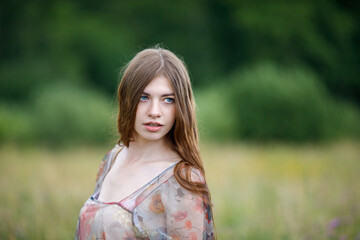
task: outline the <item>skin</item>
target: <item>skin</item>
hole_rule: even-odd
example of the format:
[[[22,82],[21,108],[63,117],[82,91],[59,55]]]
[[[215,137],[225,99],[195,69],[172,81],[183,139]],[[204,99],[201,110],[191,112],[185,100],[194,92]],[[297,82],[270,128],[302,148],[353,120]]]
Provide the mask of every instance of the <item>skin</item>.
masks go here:
[[[139,100],[137,109],[133,135],[134,141],[131,141],[128,148],[124,147],[122,151],[118,154],[112,167],[104,180],[98,200],[106,202],[120,201],[147,183],[167,168],[180,160],[178,154],[171,150],[166,139],[166,135],[170,130],[174,124],[176,112],[175,113],[174,92],[169,80],[161,75],[153,79],[145,88],[143,94]],[[152,127],[146,126],[147,123],[160,123],[161,125],[157,131],[153,131]]]
[[[136,114],[134,139],[138,144],[145,145],[151,144],[151,142],[164,142],[164,136],[169,132],[173,125],[175,120],[175,110],[174,95],[172,87],[169,81],[164,77],[160,76],[152,80],[145,88],[141,97],[138,105]],[[149,131],[146,127],[145,123],[150,123],[155,122],[161,124],[160,130],[155,132]]]

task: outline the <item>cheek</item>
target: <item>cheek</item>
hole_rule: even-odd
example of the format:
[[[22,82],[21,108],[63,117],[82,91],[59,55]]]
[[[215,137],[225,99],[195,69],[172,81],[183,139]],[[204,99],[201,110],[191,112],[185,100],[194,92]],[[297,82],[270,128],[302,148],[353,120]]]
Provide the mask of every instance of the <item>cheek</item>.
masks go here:
[[[139,120],[144,113],[144,108],[143,104],[138,104],[135,117],[135,121]]]
[[[174,121],[176,117],[176,109],[175,105],[173,105],[170,110],[170,113],[169,113],[171,117],[172,120]]]

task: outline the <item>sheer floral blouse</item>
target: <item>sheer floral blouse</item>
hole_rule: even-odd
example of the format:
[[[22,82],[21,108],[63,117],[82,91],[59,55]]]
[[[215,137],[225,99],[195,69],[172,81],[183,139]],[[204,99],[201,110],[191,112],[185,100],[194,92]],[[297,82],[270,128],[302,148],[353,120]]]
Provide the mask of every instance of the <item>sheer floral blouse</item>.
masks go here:
[[[203,201],[202,197],[185,189],[178,183],[173,174],[173,170],[176,164],[172,165],[146,184],[125,198],[118,202],[102,202],[98,200],[103,180],[110,169],[117,154],[121,149],[120,145],[116,145],[104,158],[100,165],[97,177],[96,187],[94,192],[86,202],[80,211],[75,239],[85,240],[86,239],[153,239],[213,239],[213,228],[211,208]],[[192,171],[192,178],[203,179],[198,171]]]

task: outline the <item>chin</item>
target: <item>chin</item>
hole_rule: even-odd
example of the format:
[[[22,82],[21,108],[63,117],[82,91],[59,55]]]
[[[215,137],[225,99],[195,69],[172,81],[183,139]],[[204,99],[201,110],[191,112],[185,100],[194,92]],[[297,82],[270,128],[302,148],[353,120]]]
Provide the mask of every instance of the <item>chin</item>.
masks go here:
[[[165,138],[164,137],[163,135],[159,136],[160,135],[156,136],[152,135],[154,136],[144,135],[143,136],[139,136],[139,138],[143,139],[145,141],[149,141],[153,142],[155,141],[159,141]]]

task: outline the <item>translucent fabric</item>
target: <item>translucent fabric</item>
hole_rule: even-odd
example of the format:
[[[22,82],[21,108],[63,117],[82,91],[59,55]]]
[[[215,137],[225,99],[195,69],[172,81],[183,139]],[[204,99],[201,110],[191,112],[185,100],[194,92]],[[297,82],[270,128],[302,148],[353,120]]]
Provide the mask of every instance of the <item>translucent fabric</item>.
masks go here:
[[[85,240],[90,239],[202,239],[213,239],[213,228],[211,208],[205,203],[200,195],[192,193],[184,188],[178,183],[173,174],[173,170],[176,164],[169,167],[148,183],[124,199],[118,202],[102,202],[98,200],[103,180],[110,169],[113,161],[117,154],[122,148],[117,144],[104,158],[100,165],[97,177],[96,187],[94,192],[86,202],[80,211],[75,239]],[[203,181],[202,177],[198,171],[192,171],[192,179],[199,181]]]

